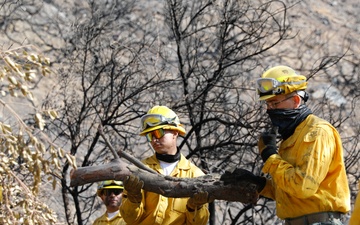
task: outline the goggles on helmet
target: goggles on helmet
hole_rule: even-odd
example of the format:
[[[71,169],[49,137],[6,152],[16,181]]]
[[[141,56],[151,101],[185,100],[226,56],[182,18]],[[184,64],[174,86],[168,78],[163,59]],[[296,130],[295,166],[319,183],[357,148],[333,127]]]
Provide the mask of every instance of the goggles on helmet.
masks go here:
[[[104,180],[106,181],[102,181],[98,187],[98,189],[103,189],[108,187],[111,188],[116,188],[123,189],[123,183],[122,181],[110,180]],[[120,187],[117,187],[118,186]]]
[[[257,88],[260,93],[267,93],[274,90],[280,86],[286,84],[286,83],[279,82],[279,81],[273,78],[261,78],[257,79]]]
[[[160,125],[169,124],[177,126],[177,125],[175,122],[176,117],[172,118],[167,118],[160,114],[148,114],[146,115],[145,115],[141,118],[142,130],[144,130],[148,128],[148,127],[152,127]]]
[[[165,130],[161,128],[160,129],[154,130],[145,134],[146,137],[148,142],[151,142],[154,138],[154,136],[157,140],[158,139],[162,138],[165,134]]]
[[[298,85],[303,83],[307,81],[303,80],[297,81],[284,82],[280,82],[277,80],[273,78],[260,78],[256,80],[257,84],[257,88],[260,95],[263,94],[273,94],[277,95],[285,92],[285,90],[280,86],[289,85]]]

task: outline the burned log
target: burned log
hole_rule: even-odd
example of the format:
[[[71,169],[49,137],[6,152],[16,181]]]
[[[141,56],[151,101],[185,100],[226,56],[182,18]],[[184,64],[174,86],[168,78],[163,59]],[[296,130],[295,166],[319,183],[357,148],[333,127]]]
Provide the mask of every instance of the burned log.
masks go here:
[[[178,198],[191,197],[196,193],[200,191],[207,191],[211,199],[241,202],[247,204],[256,202],[258,198],[258,183],[251,179],[246,179],[251,173],[245,170],[240,169],[236,169],[232,172],[228,172],[222,175],[218,174],[209,174],[194,178],[179,178],[167,176],[159,174],[143,164],[140,160],[123,151],[116,152],[103,133],[102,126],[99,124],[99,133],[103,138],[106,144],[114,155],[114,160],[107,164],[96,166],[79,168],[71,172],[71,180],[70,185],[72,187],[105,180],[124,180],[127,176],[134,175],[139,177],[144,183],[144,190],[160,194],[166,197]],[[122,159],[126,159],[130,164]]]
[[[157,193],[167,197],[179,198],[186,197],[191,197],[195,193],[199,191],[207,191],[210,197],[216,199],[230,201],[235,201],[245,203],[254,203],[258,200],[258,195],[257,191],[258,187],[254,182],[247,180],[239,180],[238,178],[239,174],[234,174],[228,173],[226,176],[226,183],[223,175],[217,174],[209,174],[194,178],[179,178],[166,176],[148,171],[126,162],[120,158],[118,158],[109,163],[99,166],[85,167],[79,168],[71,172],[71,186],[77,186],[100,181],[113,179],[118,180],[123,180],[128,176],[132,174],[137,176],[144,181],[144,190]]]

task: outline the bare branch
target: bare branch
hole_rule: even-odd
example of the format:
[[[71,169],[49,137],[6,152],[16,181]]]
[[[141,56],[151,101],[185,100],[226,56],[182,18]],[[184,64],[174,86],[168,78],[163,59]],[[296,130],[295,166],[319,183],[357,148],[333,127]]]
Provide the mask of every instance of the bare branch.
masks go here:
[[[152,173],[156,173],[155,171],[147,167],[139,160],[135,158],[123,151],[121,151],[121,150],[116,153],[116,151],[111,144],[107,139],[103,132],[102,127],[103,126],[99,125],[98,131],[101,136],[104,140],[106,144],[110,149],[113,154],[115,159],[120,159],[119,155],[120,156],[123,157],[136,166],[148,172]]]

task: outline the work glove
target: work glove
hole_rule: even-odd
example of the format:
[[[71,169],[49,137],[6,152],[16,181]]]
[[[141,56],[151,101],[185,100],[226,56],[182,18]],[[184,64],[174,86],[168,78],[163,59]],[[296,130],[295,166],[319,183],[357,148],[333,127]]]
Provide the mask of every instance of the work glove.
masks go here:
[[[272,129],[261,134],[258,142],[258,146],[259,152],[264,162],[272,155],[277,153],[276,137],[277,135],[277,127],[273,127]]]
[[[257,185],[257,192],[259,193],[262,191],[266,184],[266,178],[264,177],[255,175],[249,171],[244,169],[238,168],[236,168],[233,172],[225,171],[225,173],[221,176],[220,181],[221,179],[224,183],[224,185],[233,184],[235,184],[242,181],[246,181]]]
[[[204,191],[201,191],[194,194],[193,197],[190,197],[187,202],[187,207],[188,211],[192,212],[199,209],[205,204],[213,200],[209,200],[209,196],[208,192]]]
[[[139,177],[132,175],[130,175],[125,178],[123,182],[124,186],[124,188],[127,192],[127,198],[133,203],[140,203],[142,200],[142,196],[141,189],[143,188],[144,182],[139,179]]]

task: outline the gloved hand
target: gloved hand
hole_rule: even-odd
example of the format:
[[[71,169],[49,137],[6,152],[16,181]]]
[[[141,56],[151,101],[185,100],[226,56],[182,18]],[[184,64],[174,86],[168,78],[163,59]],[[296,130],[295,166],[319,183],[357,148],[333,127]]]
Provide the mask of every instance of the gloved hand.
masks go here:
[[[132,175],[130,175],[125,178],[123,182],[124,186],[124,188],[127,192],[127,198],[133,203],[139,203],[142,201],[142,197],[141,190],[143,188],[144,182],[139,179],[139,177]]]
[[[260,193],[265,186],[266,184],[266,178],[261,176],[257,176],[247,170],[239,168],[236,168],[233,172],[225,171],[225,173],[221,176],[220,180],[222,180],[226,186],[227,185],[233,183],[233,184],[242,181],[246,181],[257,185],[257,192]]]
[[[264,162],[272,155],[277,153],[276,137],[277,135],[277,127],[273,127],[270,131],[265,132],[261,134],[258,142],[258,146],[259,152]]]
[[[194,194],[193,197],[190,197],[187,202],[187,209],[192,212],[193,211],[196,209],[200,209],[202,206],[210,201],[209,199],[208,192],[201,191]]]

